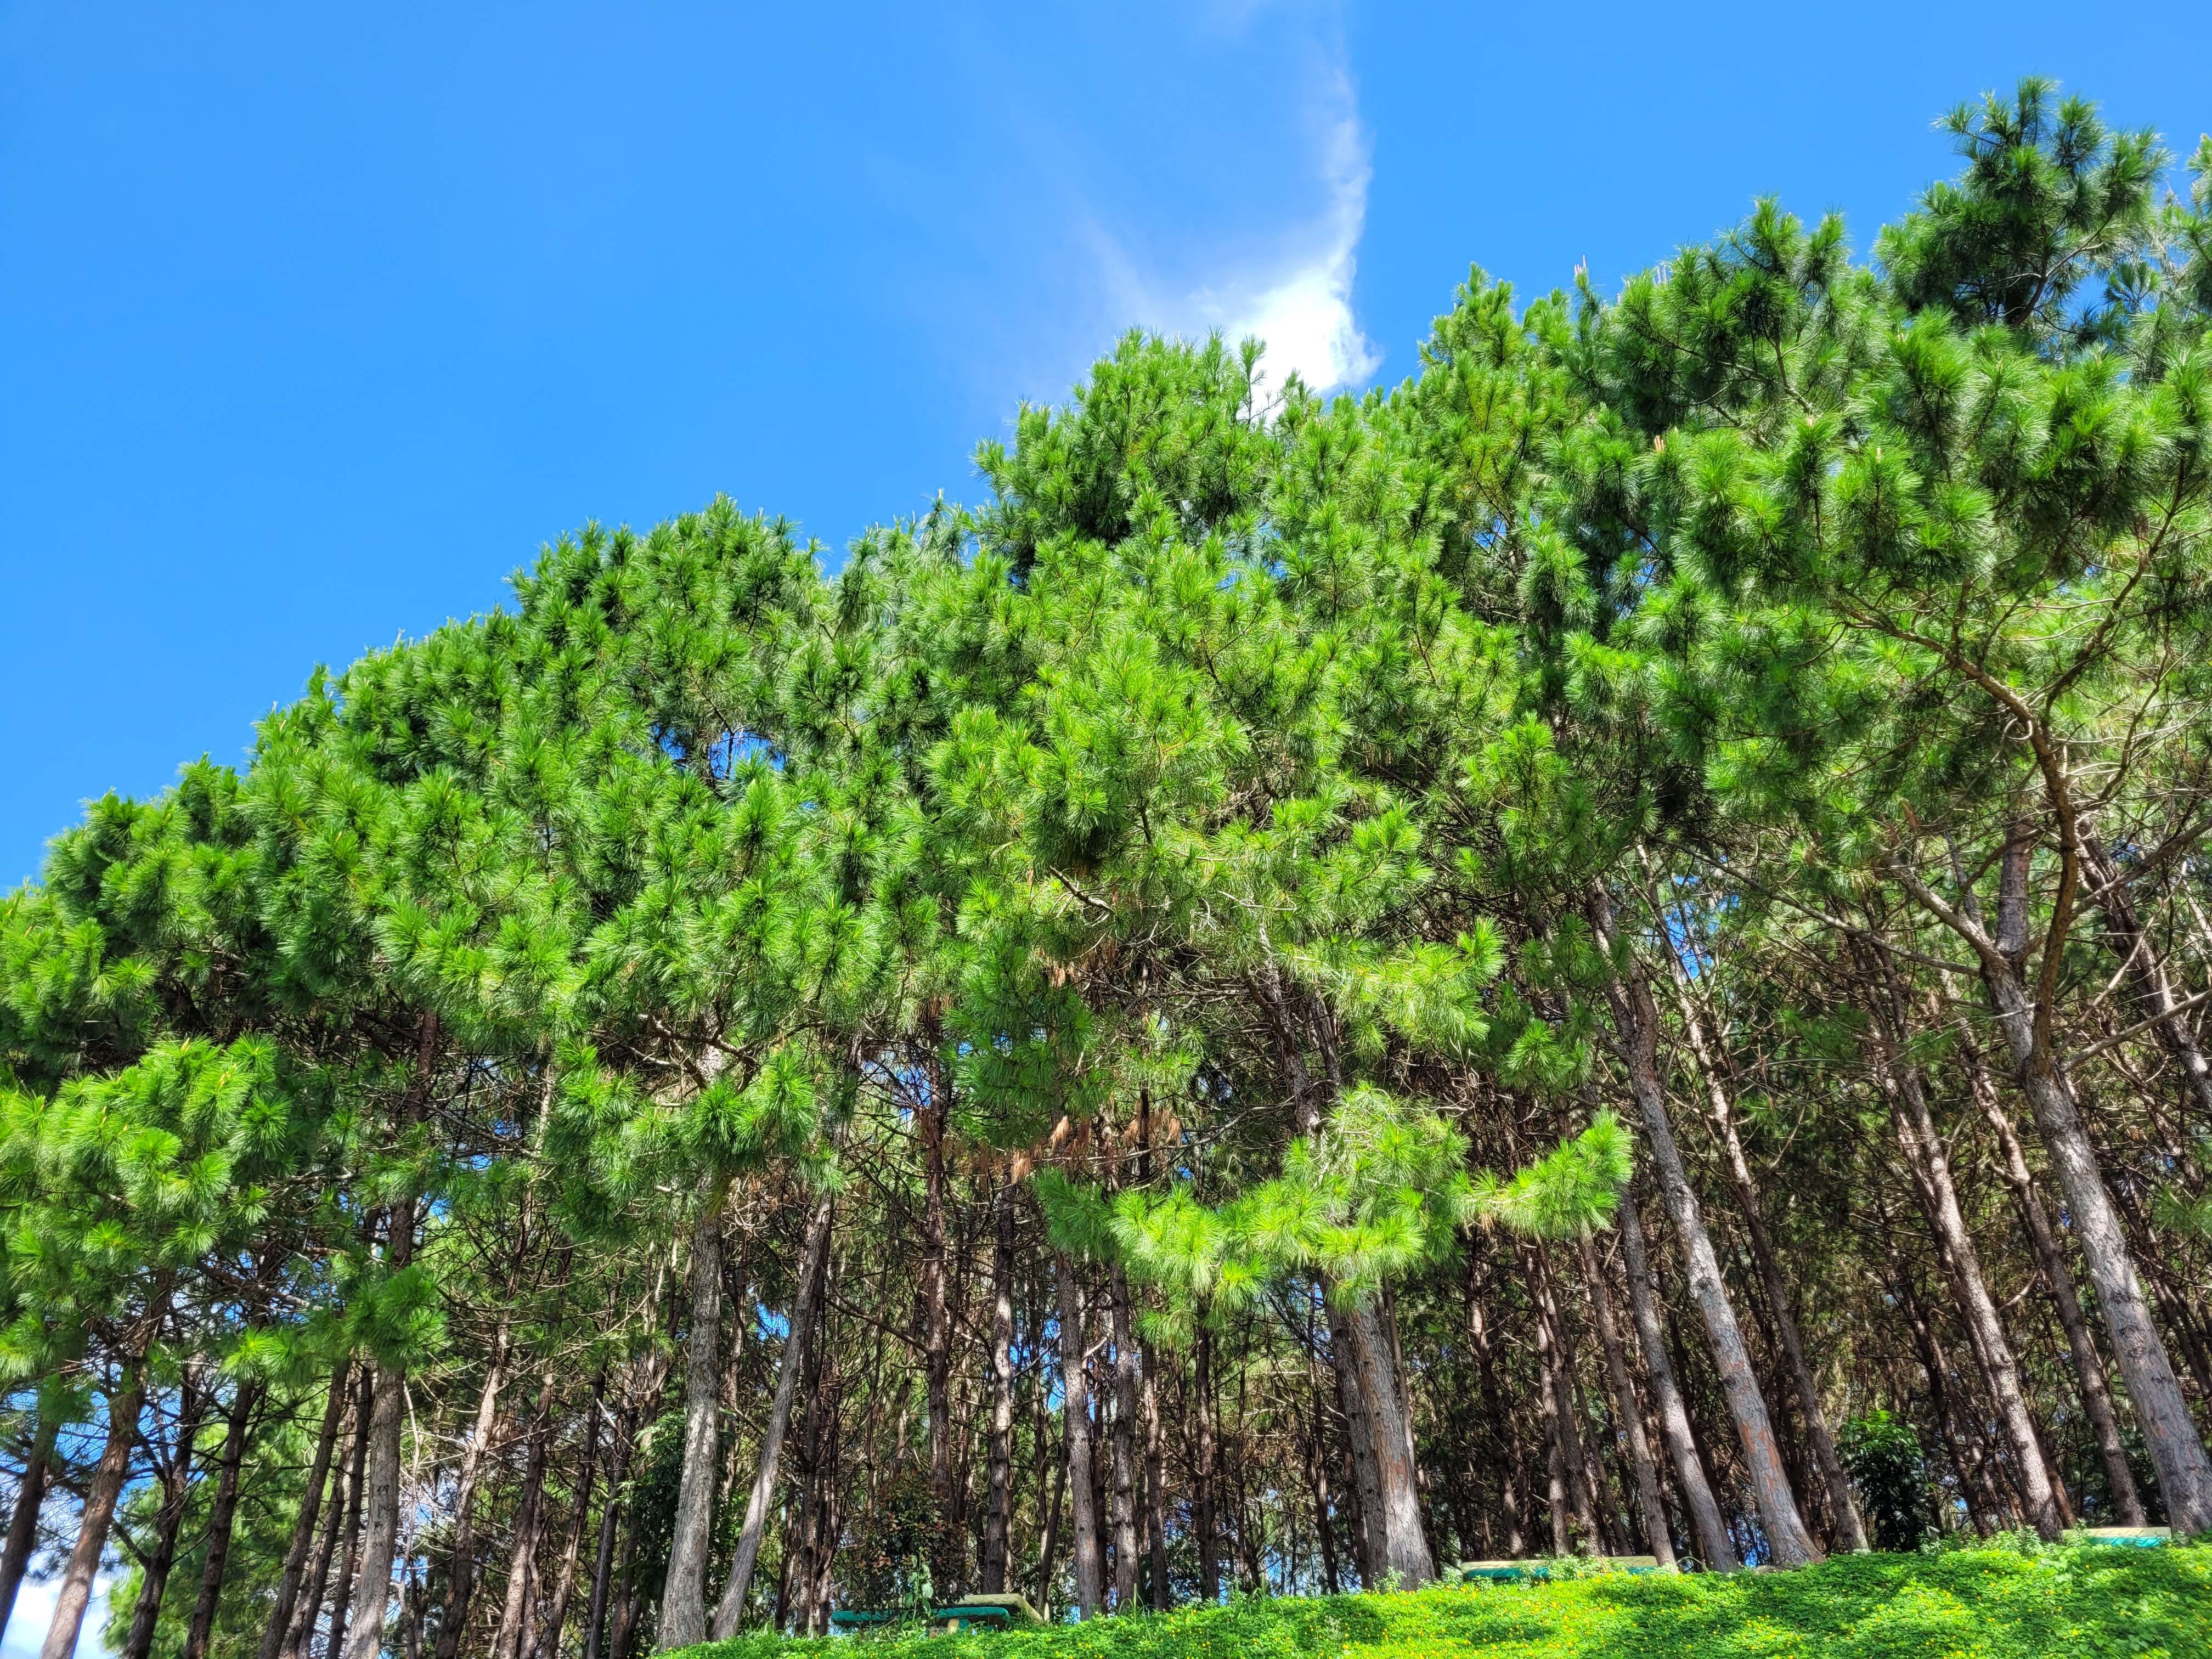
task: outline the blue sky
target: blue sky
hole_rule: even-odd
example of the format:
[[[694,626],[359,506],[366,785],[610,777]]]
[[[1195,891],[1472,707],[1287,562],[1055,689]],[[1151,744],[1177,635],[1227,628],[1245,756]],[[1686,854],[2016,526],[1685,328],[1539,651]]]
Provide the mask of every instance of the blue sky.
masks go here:
[[[0,679],[0,885],[34,872],[43,842],[102,790],[158,791],[188,757],[240,758],[256,717],[298,692],[310,668],[492,605],[540,542],[588,519],[646,523],[727,492],[745,507],[788,514],[834,550],[869,523],[981,493],[968,457],[1024,399],[1055,399],[1125,325],[1265,331],[1279,362],[1348,386],[1400,378],[1470,261],[1540,289],[1585,259],[1606,283],[1731,222],[1764,191],[1806,212],[1844,209],[1861,244],[1949,162],[1929,119],[1954,100],[2040,70],[2185,147],[2212,118],[2212,13],[2183,4],[2106,14],[2022,3],[1996,20],[1958,8],[1417,8],[1224,0],[1112,6],[131,6],[0,4],[0,481],[8,603]]]

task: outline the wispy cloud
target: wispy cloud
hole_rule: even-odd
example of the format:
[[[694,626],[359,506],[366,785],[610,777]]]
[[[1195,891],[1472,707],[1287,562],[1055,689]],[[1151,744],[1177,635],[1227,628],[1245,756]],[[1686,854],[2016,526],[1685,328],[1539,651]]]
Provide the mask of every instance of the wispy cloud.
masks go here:
[[[1321,207],[1310,219],[1271,239],[1266,252],[1233,254],[1212,269],[1202,254],[1197,262],[1198,283],[1164,281],[1145,269],[1117,238],[1094,222],[1084,229],[1109,306],[1121,322],[1191,338],[1218,330],[1232,342],[1255,336],[1266,343],[1265,372],[1273,383],[1294,371],[1312,388],[1324,392],[1363,383],[1379,368],[1382,356],[1360,327],[1353,302],[1358,249],[1364,232],[1371,169],[1370,147],[1352,81],[1340,64],[1332,63],[1316,77],[1306,113]]]

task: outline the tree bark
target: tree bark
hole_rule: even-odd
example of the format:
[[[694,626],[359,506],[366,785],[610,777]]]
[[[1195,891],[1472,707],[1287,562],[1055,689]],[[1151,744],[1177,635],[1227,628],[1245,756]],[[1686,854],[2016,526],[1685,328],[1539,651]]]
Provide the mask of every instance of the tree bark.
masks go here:
[[[1143,1374],[1140,1398],[1140,1418],[1144,1437],[1145,1512],[1151,1605],[1156,1611],[1167,1611],[1171,1604],[1165,1528],[1165,1460],[1163,1427],[1159,1406],[1156,1351],[1149,1342],[1139,1345]]]
[[[402,1431],[405,1416],[404,1368],[395,1360],[380,1358],[375,1364],[376,1384],[369,1422],[368,1457],[362,1493],[363,1527],[357,1571],[352,1587],[352,1622],[346,1632],[343,1659],[380,1659],[398,1536]],[[391,1258],[394,1273],[404,1271],[411,1258],[416,1206],[411,1196],[395,1205],[391,1224]]]
[[[1686,1277],[1700,1314],[1752,1480],[1754,1496],[1775,1565],[1801,1565],[1822,1559],[1822,1553],[1804,1525],[1783,1464],[1770,1419],[1694,1193],[1674,1140],[1670,1115],[1656,1067],[1657,1013],[1639,963],[1614,957],[1620,969],[1607,981],[1607,998],[1631,1089],[1643,1117],[1662,1195],[1683,1254]],[[1614,955],[1617,944],[1610,902],[1601,887],[1592,892],[1590,918],[1601,949]]]
[[[351,1361],[343,1360],[328,1384],[325,1413],[271,1609],[261,1638],[258,1659],[276,1659],[286,1650],[305,1569],[325,1499],[335,1446],[350,1391]]]
[[[1900,1055],[1909,1037],[1901,997],[1882,957],[1870,945],[1860,951],[1878,1079],[1923,1208],[1944,1246],[1945,1261],[2010,1444],[2029,1522],[2049,1542],[2062,1534],[2061,1498],[2027,1408],[2015,1356],[1996,1308],[1958,1200],[1945,1144],[1934,1121],[1920,1071]]]
[[[617,1531],[622,1511],[621,1492],[627,1475],[635,1429],[634,1406],[625,1405],[611,1452],[606,1491],[602,1507],[584,1643],[583,1659],[599,1659],[614,1559]]]
[[[1211,1607],[1220,1600],[1219,1545],[1216,1512],[1216,1439],[1214,1412],[1212,1333],[1207,1324],[1207,1310],[1202,1305],[1198,1311],[1194,1362],[1194,1395],[1196,1445],[1193,1498],[1193,1524],[1195,1528],[1201,1600]]]
[[[343,1610],[350,1590],[352,1559],[368,1443],[368,1427],[375,1373],[373,1364],[361,1364],[354,1378],[348,1423],[348,1462],[341,1469],[331,1498],[309,1589],[298,1611],[288,1649],[299,1659],[308,1659],[317,1625],[329,1589],[333,1558],[342,1544],[332,1633],[343,1636]]]
[[[1110,1324],[1113,1340],[1114,1407],[1110,1446],[1112,1483],[1110,1503],[1115,1611],[1127,1612],[1135,1606],[1138,1574],[1137,1476],[1135,1437],[1139,1411],[1139,1352],[1133,1334],[1130,1295],[1124,1270],[1117,1264],[1109,1268]]]
[[[1410,1421],[1391,1360],[1389,1342],[1371,1297],[1345,1310],[1341,1324],[1351,1342],[1354,1379],[1371,1431],[1380,1510],[1378,1534],[1383,1555],[1378,1565],[1384,1580],[1407,1589],[1420,1588],[1436,1577],[1419,1506],[1416,1470],[1412,1462]]]
[[[2138,917],[2129,888],[2097,836],[2085,830],[2081,838],[2084,871],[2093,885],[2093,896],[2105,916],[2106,938],[2114,954],[2121,959],[2145,1015],[2155,1016],[2157,1037],[2183,1073],[2185,1088],[2200,1114],[2212,1116],[2212,1070],[2191,1030],[2164,958]]]
[[[1909,871],[1899,877],[1916,899],[1973,947],[1980,961],[1982,982],[2061,1188],[2157,1478],[2171,1524],[2179,1534],[2212,1531],[2212,1461],[2196,1427],[2166,1346],[2145,1301],[2131,1248],[2074,1095],[2072,1083],[2019,972],[2017,951],[2006,952],[1972,914],[1945,902]],[[2016,836],[2006,855],[2007,885],[2026,882],[2025,842]]]
[[[1671,949],[1665,951],[1671,969],[1670,977],[1694,1065],[1706,1086],[1710,1110],[1746,1225],[1747,1241],[1764,1288],[1784,1361],[1836,1530],[1836,1541],[1848,1551],[1861,1552],[1869,1547],[1863,1522],[1823,1407],[1778,1255],[1765,1224],[1762,1199],[1741,1144],[1734,1114],[1734,1103],[1722,1076],[1721,1060],[1710,1043],[1679,956]]]
[[[156,1513],[155,1542],[142,1565],[140,1591],[119,1659],[148,1659],[175,1558],[179,1536],[191,1484],[191,1470],[205,1403],[204,1396],[189,1373],[180,1393],[176,1439],[167,1467],[161,1473],[162,1501]]]
[[[1064,1252],[1054,1252],[1054,1263],[1060,1307],[1059,1338],[1063,1386],[1063,1429],[1071,1510],[1074,1583],[1079,1618],[1086,1621],[1098,1615],[1101,1599],[1101,1566],[1094,1500],[1095,1483],[1083,1303],[1073,1262]]]
[[[785,1350],[738,1543],[714,1619],[714,1639],[726,1639],[738,1632],[763,1535],[796,1389],[803,1370],[828,1275],[833,1210],[832,1194],[826,1190],[816,1196],[807,1226]]]
[[[542,1626],[535,1632],[531,1650],[535,1659],[558,1659],[560,1642],[572,1595],[599,1460],[599,1424],[605,1393],[604,1371],[595,1383],[587,1417],[582,1453],[573,1497],[568,1530],[550,1610],[546,1613]]]
[[[1013,1411],[1013,1287],[1016,1188],[1009,1183],[998,1193],[993,1267],[994,1318],[990,1356],[993,1411],[988,1446],[988,1494],[981,1575],[983,1593],[1003,1594],[1006,1587],[1012,1499]]]
[[[697,1644],[708,1639],[705,1586],[711,1540],[711,1508],[717,1441],[720,1357],[721,1240],[723,1209],[731,1179],[726,1173],[716,1172],[702,1179],[698,1212],[693,1227],[690,1280],[690,1322],[686,1356],[684,1444],[671,1549],[657,1636],[660,1650]]]
[[[118,1389],[110,1396],[108,1429],[102,1452],[85,1493],[77,1538],[58,1585],[54,1613],[41,1649],[41,1659],[73,1659],[96,1574],[128,1473],[144,1401],[146,1356],[168,1302],[166,1285],[143,1324],[143,1334],[123,1361]]]
[[[1593,1240],[1586,1231],[1578,1237],[1581,1261],[1613,1398],[1616,1416],[1625,1437],[1647,1535],[1662,1571],[1675,1571],[1676,1559],[1657,1471],[1644,1428],[1643,1410],[1635,1392],[1619,1331],[1609,1282]]]
[[[475,1498],[484,1458],[497,1424],[497,1406],[510,1337],[509,1321],[503,1317],[497,1325],[470,1438],[463,1449],[458,1470],[454,1503],[455,1521],[449,1557],[449,1571],[434,1650],[434,1659],[456,1659],[473,1593],[477,1573],[475,1540]]]
[[[1661,1433],[1703,1562],[1708,1571],[1735,1571],[1741,1565],[1700,1460],[1687,1410],[1657,1316],[1636,1187],[1632,1182],[1617,1212],[1632,1314],[1656,1405]]]
[[[540,1380],[538,1407],[528,1431],[528,1444],[509,1551],[509,1571],[501,1614],[491,1649],[490,1659],[523,1659],[527,1635],[527,1616],[541,1537],[544,1489],[552,1428],[554,1377],[550,1370]]]
[[[38,1523],[48,1484],[51,1465],[58,1431],[58,1420],[42,1400],[37,1407],[36,1422],[4,1547],[0,1553],[0,1632],[6,1629],[36,1542]]]
[[[252,1418],[264,1389],[259,1382],[240,1382],[235,1388],[232,1405],[226,1419],[222,1460],[207,1523],[206,1555],[196,1603],[183,1651],[184,1659],[206,1659],[228,1567],[244,1455]]]
[[[1340,1412],[1345,1421],[1346,1449],[1352,1478],[1346,1495],[1352,1511],[1356,1559],[1363,1590],[1377,1589],[1384,1577],[1387,1547],[1381,1525],[1383,1507],[1380,1474],[1376,1456],[1376,1431],[1367,1412],[1347,1311],[1336,1306],[1324,1283],[1321,1288],[1330,1334],[1330,1351]]]

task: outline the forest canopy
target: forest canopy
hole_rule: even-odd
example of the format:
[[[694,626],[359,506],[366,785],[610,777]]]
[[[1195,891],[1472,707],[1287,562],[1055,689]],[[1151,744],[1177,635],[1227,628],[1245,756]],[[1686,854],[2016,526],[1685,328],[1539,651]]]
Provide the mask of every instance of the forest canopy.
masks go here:
[[[825,550],[725,500],[642,532],[586,526],[514,577],[513,605],[314,676],[236,768],[196,762],[158,799],[98,800],[0,907],[0,1431],[14,1491],[0,1620],[31,1571],[58,1580],[44,1659],[72,1656],[104,1558],[120,1562],[106,1640],[122,1659],[623,1659],[753,1630],[1015,1592],[1052,1616],[1428,1582],[1457,1559],[1633,1553],[1716,1572],[1965,1535],[2118,1523],[2212,1533],[2212,1072],[2202,1039],[2212,957],[2212,138],[2188,158],[2034,80],[1946,118],[1959,169],[1864,246],[1774,202],[1602,295],[1587,280],[1530,300],[1472,270],[1401,384],[1334,400],[1263,374],[1261,343],[1127,336],[1061,406],[1029,408],[975,459],[987,490]]]

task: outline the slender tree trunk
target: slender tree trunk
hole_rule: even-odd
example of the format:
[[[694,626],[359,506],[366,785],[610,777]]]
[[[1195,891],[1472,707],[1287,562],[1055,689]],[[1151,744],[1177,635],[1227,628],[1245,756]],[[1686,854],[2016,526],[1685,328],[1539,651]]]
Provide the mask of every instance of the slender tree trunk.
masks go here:
[[[162,1501],[156,1513],[155,1540],[142,1565],[140,1591],[121,1653],[121,1659],[146,1659],[151,1650],[173,1562],[191,1483],[192,1466],[206,1399],[189,1374],[180,1392],[177,1434],[170,1462],[161,1480]]]
[[[1662,1191],[1682,1251],[1686,1275],[1701,1316],[1751,1476],[1754,1496],[1774,1564],[1788,1566],[1819,1561],[1823,1554],[1804,1525],[1779,1454],[1771,1422],[1703,1218],[1674,1137],[1671,1118],[1656,1067],[1657,1014],[1639,964],[1631,956],[1607,984],[1608,1001],[1631,1087],[1644,1120]],[[1617,944],[1610,903],[1601,888],[1593,890],[1590,917],[1601,948],[1613,955]]]
[[[1547,1502],[1553,1555],[1563,1558],[1572,1552],[1572,1537],[1570,1522],[1570,1480],[1565,1447],[1565,1426],[1556,1379],[1557,1353],[1549,1321],[1539,1316],[1536,1330],[1539,1411],[1544,1443],[1547,1480]]]
[[[1037,1570],[1036,1606],[1040,1616],[1049,1622],[1053,1618],[1054,1576],[1064,1497],[1066,1488],[1066,1464],[1064,1457],[1054,1460],[1048,1498],[1044,1506]]]
[[[1073,1264],[1064,1252],[1054,1252],[1054,1263],[1060,1307],[1059,1339],[1063,1382],[1063,1431],[1071,1509],[1074,1581],[1079,1617],[1085,1621],[1098,1615],[1101,1599],[1101,1566],[1094,1499],[1095,1482],[1083,1304]]]
[[[1114,1605],[1116,1612],[1127,1612],[1134,1607],[1138,1575],[1137,1474],[1135,1441],[1139,1408],[1139,1350],[1133,1335],[1131,1301],[1125,1273],[1117,1263],[1109,1269],[1110,1317],[1114,1351],[1114,1407],[1110,1448],[1112,1477],[1111,1504]]]
[[[360,1492],[365,1473],[374,1368],[365,1362],[357,1367],[352,1382],[347,1426],[348,1462],[340,1469],[328,1504],[324,1528],[307,1595],[302,1599],[288,1639],[288,1650],[298,1659],[309,1659],[317,1624],[331,1587],[332,1560],[340,1559],[336,1601],[341,1610],[350,1589],[351,1558],[359,1516]],[[332,1629],[342,1632],[342,1621]],[[336,1554],[343,1545],[343,1558]]]
[[[1571,1351],[1541,1246],[1531,1243],[1522,1249],[1540,1316],[1538,1348],[1548,1401],[1548,1421],[1553,1451],[1547,1455],[1555,1486],[1553,1522],[1554,1546],[1559,1554],[1569,1553],[1571,1547],[1560,1502],[1569,1514],[1589,1555],[1603,1554],[1578,1423]]]
[[[1484,1258],[1471,1249],[1467,1301],[1470,1343],[1476,1356],[1483,1414],[1486,1422],[1506,1434],[1512,1455],[1498,1466],[1498,1512],[1504,1525],[1504,1550],[1509,1558],[1520,1558],[1527,1548],[1519,1489],[1524,1483],[1523,1457],[1514,1418],[1504,1409],[1497,1381],[1495,1342],[1489,1329],[1479,1275]]]
[[[1582,1264],[1614,1401],[1615,1413],[1625,1437],[1647,1536],[1662,1571],[1674,1571],[1676,1560],[1656,1467],[1644,1429],[1644,1414],[1631,1378],[1613,1302],[1611,1286],[1594,1242],[1585,1231],[1578,1239]]]
[[[434,1659],[457,1659],[476,1583],[475,1499],[484,1457],[490,1444],[497,1422],[497,1406],[510,1337],[509,1322],[503,1316],[497,1326],[471,1436],[463,1449],[458,1470],[454,1503],[455,1519],[449,1558],[449,1569],[434,1652]]]
[[[1636,1187],[1632,1184],[1620,1205],[1618,1224],[1622,1240],[1624,1267],[1630,1293],[1631,1312],[1656,1401],[1662,1437],[1703,1563],[1707,1571],[1735,1571],[1741,1565],[1700,1458],[1687,1408],[1657,1316]]]
[[[376,1364],[376,1384],[369,1425],[368,1460],[362,1492],[363,1527],[357,1572],[352,1591],[352,1620],[343,1650],[343,1659],[379,1659],[383,1643],[398,1534],[402,1432],[405,1416],[405,1372],[397,1362],[380,1358]],[[392,1224],[392,1258],[395,1272],[404,1269],[411,1255],[416,1204],[410,1197],[395,1206]]]
[[[226,1578],[243,1461],[252,1417],[264,1391],[258,1382],[242,1382],[235,1387],[232,1405],[226,1419],[222,1461],[207,1522],[206,1554],[196,1604],[184,1648],[184,1659],[206,1659],[219,1602]]]
[[[38,1406],[36,1422],[4,1547],[0,1553],[0,1633],[6,1630],[36,1542],[38,1523],[48,1484],[50,1469],[58,1430],[57,1415],[42,1400]]]
[[[1194,1346],[1194,1383],[1196,1449],[1193,1496],[1193,1524],[1196,1531],[1200,1596],[1206,1606],[1217,1606],[1220,1598],[1219,1547],[1216,1514],[1216,1436],[1214,1420],[1212,1335],[1207,1323],[1207,1310],[1199,1308]]]
[[[1171,1604],[1165,1528],[1165,1461],[1163,1428],[1159,1407],[1156,1350],[1148,1342],[1139,1346],[1143,1373],[1140,1399],[1140,1416],[1145,1441],[1144,1461],[1146,1494],[1144,1504],[1149,1567],[1151,1605],[1158,1611],[1167,1611]]]
[[[1016,1188],[1007,1184],[998,1193],[993,1267],[994,1318],[990,1358],[993,1411],[988,1449],[988,1482],[981,1577],[984,1594],[1003,1594],[1006,1589],[1013,1491],[1013,1288]]]
[[[108,1429],[102,1452],[86,1491],[77,1539],[59,1583],[54,1613],[41,1650],[41,1659],[73,1659],[96,1574],[128,1473],[144,1400],[146,1354],[160,1316],[149,1317],[142,1340],[123,1363],[118,1388],[109,1399]],[[167,1300],[166,1288],[158,1303],[165,1310]]]
[[[2119,1433],[2104,1366],[2051,1220],[2026,1159],[2024,1148],[1970,1034],[1961,1030],[1957,1034],[1971,1091],[1998,1141],[2003,1176],[2013,1194],[2041,1278],[2054,1304],[2069,1348],[2084,1408],[2093,1427],[2117,1520],[2121,1525],[2143,1525],[2145,1514]]]
[[[374,1432],[374,1413],[381,1368],[366,1363],[362,1369],[359,1396],[356,1401],[355,1434],[342,1529],[343,1550],[331,1600],[331,1609],[323,1659],[336,1659],[343,1651],[359,1559],[362,1512]],[[302,1633],[301,1656],[305,1659],[313,1641],[314,1609]]]
[[[826,1190],[815,1197],[804,1240],[793,1307],[789,1316],[787,1338],[737,1550],[714,1613],[713,1632],[715,1640],[726,1639],[738,1632],[766,1525],[794,1397],[805,1363],[829,1272],[833,1210],[833,1195]]]
[[[605,1395],[604,1371],[594,1385],[562,1561],[550,1607],[531,1646],[533,1659],[558,1659],[561,1639],[572,1596],[599,1458],[599,1422]]]
[[[507,1581],[501,1619],[492,1646],[490,1659],[525,1659],[529,1610],[543,1527],[544,1488],[551,1435],[555,1379],[550,1370],[541,1379],[537,1408],[529,1430],[523,1480],[518,1499],[510,1550]]]
[[[2083,869],[2092,885],[2094,897],[2106,918],[2105,935],[2113,953],[2122,960],[2144,1015],[2155,1017],[2158,1038],[2183,1073],[2185,1087],[2199,1114],[2212,1116],[2212,1067],[2196,1040],[2163,956],[2138,918],[2130,890],[2097,836],[2085,831],[2082,836]]]
[[[1310,1433],[1305,1437],[1309,1480],[1316,1516],[1317,1541],[1322,1561],[1325,1588],[1331,1595],[1341,1594],[1341,1581],[1331,1505],[1330,1460],[1323,1431],[1323,1410],[1318,1389],[1313,1390]]]
[[[1706,1087],[1709,1106],[1775,1328],[1774,1332],[1835,1528],[1835,1541],[1850,1552],[1865,1551],[1869,1545],[1852,1486],[1844,1468],[1821,1401],[1778,1256],[1766,1228],[1762,1199],[1738,1133],[1732,1099],[1722,1075],[1722,1060],[1709,1041],[1679,956],[1671,949],[1666,951],[1676,1000],[1694,1064]]]
[[[1881,957],[1869,946],[1861,951],[1878,1079],[1889,1106],[1916,1190],[1943,1247],[1956,1294],[2010,1443],[2030,1524],[2047,1540],[2056,1541],[2063,1531],[2060,1495],[2029,1413],[2016,1362],[1958,1200],[1946,1146],[1934,1121],[1919,1069],[1899,1057],[1910,1034],[1905,1028],[1902,999]]]
[[[2006,850],[1998,938],[1984,930],[1976,915],[1948,904],[1909,871],[1899,870],[1899,878],[1917,901],[1972,946],[1980,962],[1982,982],[2063,1193],[2173,1528],[2179,1534],[2212,1531],[2212,1461],[2195,1425],[2166,1346],[2145,1301],[2131,1247],[2081,1114],[2063,1061],[2039,1019],[2039,1006],[2021,980],[2020,964],[2025,943],[2025,893],[2031,842],[2017,831]]]
[[[622,1489],[627,1476],[635,1429],[635,1406],[626,1405],[618,1425],[601,1513],[584,1643],[583,1659],[599,1659],[615,1553],[616,1535],[622,1512]]]
[[[325,1412],[272,1606],[262,1635],[258,1659],[276,1659],[286,1650],[309,1553],[313,1547],[338,1434],[350,1390],[351,1361],[342,1360],[328,1385]]]
[[[661,1651],[699,1644],[708,1638],[704,1588],[711,1540],[711,1500],[715,1470],[720,1386],[722,1219],[730,1177],[719,1172],[704,1179],[692,1237],[690,1282],[690,1318],[685,1378],[685,1437],[673,1531],[656,1641]]]
[[[950,1250],[947,1225],[946,1138],[950,1121],[950,1089],[940,1066],[933,1060],[928,1067],[929,1099],[916,1119],[922,1144],[924,1170],[923,1256],[920,1288],[928,1424],[929,1480],[941,1515],[953,1517],[957,1509],[951,1456],[951,1413],[952,1331],[950,1304]]]

